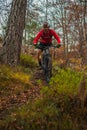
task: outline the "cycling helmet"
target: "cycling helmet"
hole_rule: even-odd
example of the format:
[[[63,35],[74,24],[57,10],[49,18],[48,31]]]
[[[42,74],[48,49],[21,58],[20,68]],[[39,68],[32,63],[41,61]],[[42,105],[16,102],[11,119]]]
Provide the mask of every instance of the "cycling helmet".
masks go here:
[[[43,28],[49,28],[50,27],[48,23],[49,22],[44,22],[43,24]]]

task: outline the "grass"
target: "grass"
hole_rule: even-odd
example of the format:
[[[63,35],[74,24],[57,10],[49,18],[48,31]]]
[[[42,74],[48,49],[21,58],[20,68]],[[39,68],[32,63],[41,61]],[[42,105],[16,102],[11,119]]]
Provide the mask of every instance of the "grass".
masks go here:
[[[27,83],[29,86],[30,76],[31,75],[24,73],[26,72],[22,72],[24,71],[20,68],[22,67],[19,67],[15,69],[16,68],[12,68],[2,65],[4,66],[0,66],[0,90],[4,90],[5,88],[9,88],[10,86],[10,88],[14,86],[17,87],[15,86],[20,86],[20,84],[22,88],[22,86],[26,86]]]

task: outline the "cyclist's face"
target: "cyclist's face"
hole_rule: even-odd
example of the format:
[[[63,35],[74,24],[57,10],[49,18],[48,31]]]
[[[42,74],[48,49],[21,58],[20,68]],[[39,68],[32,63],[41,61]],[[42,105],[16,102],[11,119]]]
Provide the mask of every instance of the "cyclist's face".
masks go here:
[[[49,30],[48,26],[47,28],[44,28],[45,33],[46,32],[50,31]]]

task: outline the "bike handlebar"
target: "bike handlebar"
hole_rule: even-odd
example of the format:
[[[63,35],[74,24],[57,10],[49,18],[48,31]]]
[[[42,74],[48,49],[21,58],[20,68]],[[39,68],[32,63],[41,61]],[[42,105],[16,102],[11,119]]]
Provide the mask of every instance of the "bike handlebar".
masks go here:
[[[43,48],[55,47],[53,48],[60,48],[62,46],[59,44],[57,45],[47,46]],[[39,44],[35,44],[35,46],[34,44],[35,48],[40,48]]]

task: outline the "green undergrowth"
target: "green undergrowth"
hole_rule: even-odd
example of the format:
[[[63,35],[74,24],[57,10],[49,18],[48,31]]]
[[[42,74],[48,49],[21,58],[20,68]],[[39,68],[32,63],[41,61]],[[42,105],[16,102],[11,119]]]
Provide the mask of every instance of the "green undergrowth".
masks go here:
[[[26,74],[22,68],[22,67],[19,66],[15,68],[7,67],[3,65],[4,66],[0,66],[0,90],[2,90],[6,88],[6,89],[10,87],[12,87],[16,85],[21,86],[19,85],[24,86],[29,85],[30,78],[30,74]]]
[[[76,95],[78,91],[78,87],[82,79],[83,75],[83,73],[72,70],[69,68],[65,69],[61,69],[57,66],[58,67],[55,67],[53,75],[52,79],[51,77],[50,87],[54,86],[54,87],[56,90],[57,91],[60,93],[69,94]]]
[[[53,71],[53,76],[50,81],[49,85],[44,85],[40,83],[38,83],[38,85],[42,85],[41,88],[39,97],[34,100],[29,100],[24,104],[19,107],[19,106],[14,107],[13,109],[9,108],[9,114],[5,114],[3,118],[3,119],[0,120],[0,130],[8,129],[13,130],[19,129],[26,130],[85,130],[85,125],[87,121],[87,116],[86,118],[87,112],[87,104],[83,107],[82,108],[81,101],[78,96],[78,89],[79,85],[81,82],[83,77],[83,73],[74,71],[69,68],[64,69],[60,69],[57,65]],[[26,85],[32,87],[31,78],[30,79],[33,70],[29,69],[30,68],[25,68],[22,66],[17,67],[13,69],[10,68],[5,66],[1,66],[0,69],[0,85],[0,89],[6,92],[7,92],[4,88],[10,84],[14,84],[14,86],[18,84],[20,84],[20,90],[17,91],[19,91],[26,89]],[[1,81],[5,81],[4,83]],[[25,67],[25,64],[21,64],[24,65]],[[27,89],[29,89],[28,86]],[[86,86],[87,88],[87,83]]]
[[[15,89],[19,91],[22,90],[23,90],[23,91],[28,88],[32,86],[31,81],[31,77],[33,73],[33,69],[34,70],[36,66],[36,62],[34,61],[32,57],[25,55],[21,55],[20,65],[16,66],[17,67],[12,67],[4,65],[0,65],[0,90],[3,91],[8,90],[8,91],[13,88],[17,88]]]
[[[34,67],[32,68],[36,67],[37,64],[35,60],[30,56],[25,54],[21,54],[20,60],[20,64],[26,67],[29,67],[31,68]]]
[[[62,94],[63,93],[59,94],[60,93],[56,92],[54,88],[49,88],[45,86],[46,87],[42,87],[41,92],[41,97],[38,99],[32,102],[26,102],[28,103],[22,106],[17,108],[17,106],[12,112],[11,111],[9,116],[5,117],[5,119],[3,123],[3,125],[8,126],[8,123],[10,123],[9,125],[11,129],[12,130],[14,130],[15,126],[15,125],[21,129],[26,130],[39,130],[43,128],[43,130],[77,130],[81,130],[81,129],[85,130],[83,127],[84,123],[86,123],[87,119],[86,115],[87,113],[87,106],[83,109],[81,106],[80,102],[78,102],[78,97],[70,95]],[[2,128],[4,128],[3,126]]]

